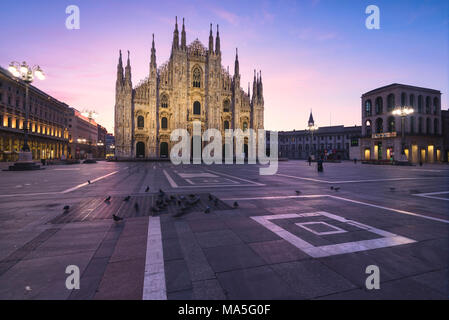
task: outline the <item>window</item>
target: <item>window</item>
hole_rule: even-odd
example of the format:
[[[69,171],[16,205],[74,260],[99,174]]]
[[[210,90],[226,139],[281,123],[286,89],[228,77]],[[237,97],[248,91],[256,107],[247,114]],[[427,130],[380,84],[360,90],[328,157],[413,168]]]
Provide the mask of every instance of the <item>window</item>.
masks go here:
[[[407,102],[406,99],[407,101],[407,97],[405,93],[403,92],[401,95],[401,106],[405,106]]]
[[[195,101],[193,105],[193,114],[196,115],[200,115],[201,113],[201,106],[200,102],[196,101]]]
[[[438,114],[439,108],[439,100],[438,98],[434,98],[433,105],[433,112],[436,116]]]
[[[418,98],[418,113],[422,113],[423,111],[423,99],[422,95],[419,95]]]
[[[223,103],[223,112],[228,112],[230,111],[229,107],[230,109],[230,104],[229,100],[225,100]]]
[[[410,121],[410,133],[413,133],[411,134],[415,133],[415,117],[413,116],[411,116]]]
[[[371,100],[367,100],[365,103],[365,116],[371,116],[372,112],[372,105]]]
[[[395,98],[394,94],[390,94],[389,96],[388,94],[387,101],[387,111],[390,111],[394,109],[395,107]]]
[[[200,88],[201,86],[201,72],[199,68],[197,67],[195,67],[193,71],[193,87]]]
[[[428,95],[426,98],[426,114],[430,114],[431,112],[431,99]]]
[[[427,118],[426,121],[426,132],[427,134],[431,134],[432,133],[431,128],[431,122],[430,118]]]
[[[161,120],[161,128],[163,129],[167,129],[168,127],[168,121],[166,117],[163,117]]]
[[[378,118],[376,121],[376,133],[383,133],[383,120],[382,118]]]
[[[138,116],[137,121],[137,127],[140,129],[144,128],[144,117],[142,116]]]
[[[438,119],[434,119],[434,134],[438,135],[439,133],[439,123]]]
[[[243,131],[246,131],[248,128],[248,124],[249,123],[245,122],[243,124]]]
[[[161,99],[161,108],[168,108],[169,104],[168,102],[168,98],[167,95],[163,95]]]
[[[423,121],[422,117],[419,117],[418,122],[418,133],[421,134],[423,133]]]
[[[383,101],[382,97],[377,97],[375,101],[375,106],[376,114],[382,114],[383,110]]]
[[[229,121],[224,121],[224,127],[225,131],[227,129],[229,129]]]
[[[391,116],[391,117],[388,118],[388,132],[395,132],[395,118]]]
[[[409,98],[409,103],[410,105],[414,110],[415,106],[415,97],[412,93]]]

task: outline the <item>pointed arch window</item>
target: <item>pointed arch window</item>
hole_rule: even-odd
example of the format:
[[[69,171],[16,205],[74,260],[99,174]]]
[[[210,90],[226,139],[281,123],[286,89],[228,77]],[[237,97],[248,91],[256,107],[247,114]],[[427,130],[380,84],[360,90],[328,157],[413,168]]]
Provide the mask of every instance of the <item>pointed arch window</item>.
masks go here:
[[[224,121],[224,128],[225,130],[229,129],[229,121],[225,120],[227,121]]]
[[[167,108],[169,107],[169,103],[167,95],[163,95],[161,99],[161,108]]]
[[[166,117],[163,117],[161,120],[161,128],[163,129],[167,129],[168,127],[168,121]]]
[[[199,67],[195,67],[193,70],[193,81],[192,83],[193,87],[200,88],[201,88],[201,71]]]
[[[138,115],[137,122],[137,127],[140,129],[144,128],[144,117],[140,115],[139,117]]]
[[[201,115],[201,106],[200,102],[196,101],[195,101],[193,105],[193,114],[196,115]]]
[[[230,104],[229,100],[225,100],[223,103],[223,112],[229,112],[230,110]]]

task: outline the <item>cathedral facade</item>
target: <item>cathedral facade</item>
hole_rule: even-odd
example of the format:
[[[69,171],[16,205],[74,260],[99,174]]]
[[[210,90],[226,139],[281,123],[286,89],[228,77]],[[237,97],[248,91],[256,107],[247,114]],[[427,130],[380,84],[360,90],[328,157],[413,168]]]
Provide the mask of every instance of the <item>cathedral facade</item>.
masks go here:
[[[214,44],[211,24],[208,49],[197,39],[187,46],[184,19],[180,38],[176,20],[170,59],[158,68],[156,61],[156,51],[153,37],[148,77],[133,88],[129,52],[126,67],[123,68],[121,51],[117,69],[115,115],[115,154],[118,159],[168,157],[172,146],[176,143],[170,141],[170,133],[176,129],[186,129],[192,135],[194,121],[200,121],[202,132],[210,127],[220,130],[224,139],[226,129],[264,129],[264,106],[262,76],[254,71],[252,95],[250,97],[250,83],[246,93],[241,87],[239,69],[238,51],[236,55],[233,75],[223,68],[221,61],[220,38],[218,25]]]

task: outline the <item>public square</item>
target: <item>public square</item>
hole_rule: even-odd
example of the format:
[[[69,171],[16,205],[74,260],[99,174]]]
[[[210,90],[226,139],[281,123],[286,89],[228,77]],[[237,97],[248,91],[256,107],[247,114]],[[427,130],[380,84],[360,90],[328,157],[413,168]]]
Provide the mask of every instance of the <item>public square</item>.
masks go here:
[[[369,165],[358,162],[324,163],[324,173],[318,173],[314,162],[310,167],[306,161],[280,161],[277,175],[259,176],[259,165],[174,165],[169,162],[100,162],[93,164],[53,165],[37,171],[0,171],[0,299],[264,299],[447,299],[449,295],[449,166],[441,164],[410,166]],[[80,271],[80,290],[66,289],[66,267],[76,265]],[[366,267],[376,265],[380,272],[380,289],[366,289]],[[113,214],[124,220],[114,222]],[[157,205],[162,197],[163,204],[159,210]]]

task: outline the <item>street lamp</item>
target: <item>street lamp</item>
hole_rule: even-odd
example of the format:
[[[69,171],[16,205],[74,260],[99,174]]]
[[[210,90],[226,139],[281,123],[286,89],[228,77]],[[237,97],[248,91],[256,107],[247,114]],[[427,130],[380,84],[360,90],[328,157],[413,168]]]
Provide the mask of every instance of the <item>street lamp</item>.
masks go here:
[[[315,126],[313,122],[309,122],[306,130],[308,131],[311,136],[309,152],[309,158],[312,151],[313,142],[313,138],[314,130],[315,132],[318,128],[319,127]]]
[[[401,161],[407,161],[405,158],[405,119],[406,117],[414,112],[414,109],[410,107],[406,106],[402,106],[393,110],[392,113],[393,115],[402,117],[401,118],[401,143],[402,147],[401,154]]]
[[[29,147],[28,142],[28,132],[29,110],[29,86],[33,81],[35,77],[41,80],[45,80],[45,75],[42,69],[37,65],[30,67],[25,61],[21,63],[14,61],[10,63],[8,68],[9,72],[16,78],[17,78],[23,82],[25,86],[25,120],[23,125],[24,137],[24,143],[20,152],[19,153],[19,161],[15,165],[10,167],[10,170],[30,170],[39,169],[41,168],[32,161],[32,154]]]

